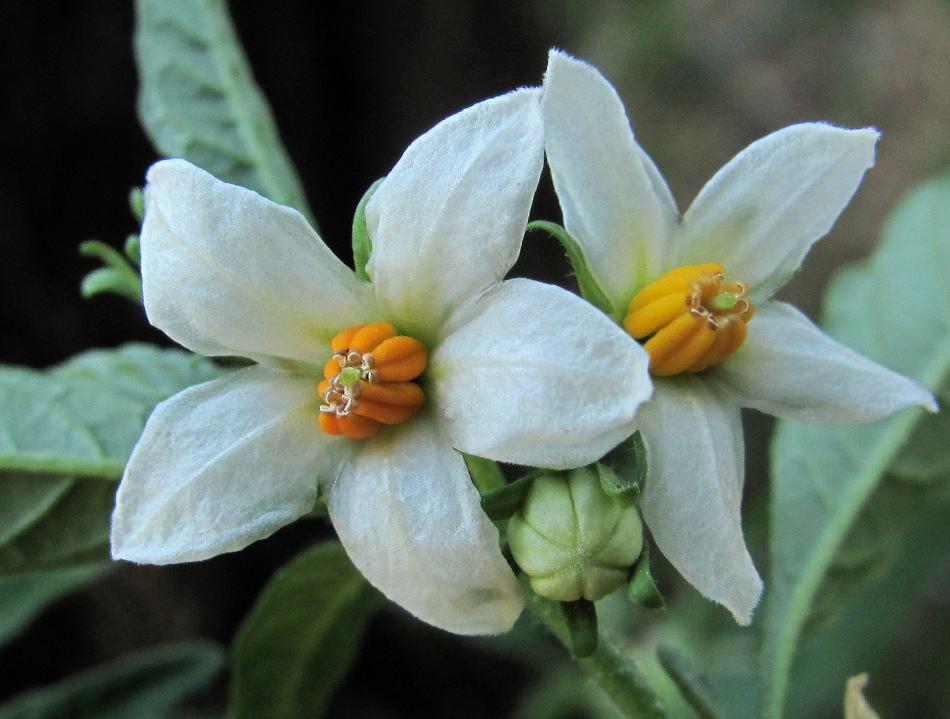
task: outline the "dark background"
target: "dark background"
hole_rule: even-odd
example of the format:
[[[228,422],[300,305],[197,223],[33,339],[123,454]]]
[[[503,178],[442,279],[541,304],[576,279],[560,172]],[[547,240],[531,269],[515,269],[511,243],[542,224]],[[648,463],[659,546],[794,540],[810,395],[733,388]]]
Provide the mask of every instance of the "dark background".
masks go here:
[[[883,133],[878,162],[828,240],[816,248],[784,297],[814,313],[823,284],[838,264],[864,256],[877,240],[883,218],[901,193],[950,164],[950,8],[940,0],[774,2],[601,2],[521,0],[322,3],[299,0],[269,3],[233,1],[231,11],[259,82],[268,97],[326,240],[347,262],[352,209],[370,183],[387,172],[410,141],[444,117],[482,99],[541,81],[548,47],[559,46],[600,66],[625,98],[640,141],[659,163],[683,209],[712,173],[750,141],[792,122],[821,119],[848,126],[877,125]],[[127,194],[157,157],[135,119],[136,77],[131,48],[132,6],[124,0],[0,4],[0,362],[45,367],[84,349],[138,340],[169,344],[162,334],[147,325],[141,309],[111,295],[82,301],[78,282],[96,263],[77,254],[78,242],[95,237],[118,247],[136,226],[127,208]],[[226,644],[272,570],[330,529],[315,520],[291,527],[243,552],[195,565],[164,568],[123,567],[85,592],[57,604],[23,637],[0,651],[0,698],[154,643],[203,635]],[[334,716],[500,716],[509,708],[532,671],[476,640],[460,640],[410,621],[392,607],[374,621],[360,663],[334,705]],[[764,533],[764,448],[769,425],[758,416],[749,423],[748,531],[755,550]],[[556,282],[568,271],[560,252],[549,243],[529,241],[517,272]],[[558,220],[557,205],[545,180],[536,207],[537,216]],[[693,591],[671,576],[666,591]]]

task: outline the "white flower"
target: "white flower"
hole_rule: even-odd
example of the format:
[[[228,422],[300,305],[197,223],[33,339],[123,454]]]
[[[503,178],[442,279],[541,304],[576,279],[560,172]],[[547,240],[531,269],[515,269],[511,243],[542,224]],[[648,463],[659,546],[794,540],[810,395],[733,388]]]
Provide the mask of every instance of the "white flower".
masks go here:
[[[830,339],[794,307],[768,298],[792,276],[812,244],[827,232],[854,193],[866,169],[873,164],[877,133],[874,129],[848,130],[817,123],[790,126],[753,143],[714,176],[682,217],[661,174],[635,140],[617,92],[595,68],[556,51],[550,54],[542,103],[548,159],[567,228],[583,249],[592,274],[613,306],[614,318],[647,344],[654,376],[654,398],[641,408],[637,421],[648,446],[649,472],[641,508],[657,544],[683,576],[708,597],[726,606],[740,623],[747,624],[763,588],[741,535],[740,507],[743,481],[743,444],[739,408],[748,406],[782,417],[818,422],[875,420],[914,404],[936,409],[933,397],[913,382],[874,363]]]
[[[517,256],[544,157],[538,90],[521,91],[481,103],[451,117],[414,142],[375,193],[365,211],[372,249],[366,284],[332,254],[298,212],[218,180],[181,159],[159,162],[149,170],[141,244],[144,299],[150,321],[188,349],[210,356],[247,356],[259,364],[182,392],[156,407],[131,457],[118,492],[112,528],[113,557],[157,564],[199,560],[244,547],[312,510],[320,484],[335,528],[354,563],[384,594],[429,623],[459,633],[492,633],[508,630],[523,606],[520,590],[498,547],[498,532],[482,511],[459,450],[502,461],[565,469],[593,461],[630,433],[637,407],[651,392],[645,353],[599,312],[563,289],[525,280],[501,281]],[[429,358],[419,383],[389,382],[382,362],[373,363],[366,351],[333,356],[330,340],[350,327],[391,321],[422,364],[400,380],[412,379]],[[369,411],[376,393],[411,389],[409,411],[399,401]],[[364,440],[326,434],[350,422]],[[378,410],[389,427],[364,418]]]

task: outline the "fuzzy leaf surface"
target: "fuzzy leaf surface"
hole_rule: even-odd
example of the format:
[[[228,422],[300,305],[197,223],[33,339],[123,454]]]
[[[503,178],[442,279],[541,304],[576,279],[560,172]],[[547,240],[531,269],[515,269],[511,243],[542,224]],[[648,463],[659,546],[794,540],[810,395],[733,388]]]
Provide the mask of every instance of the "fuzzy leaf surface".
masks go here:
[[[44,371],[0,365],[0,575],[71,566],[107,558],[108,532],[116,481],[122,476],[124,465],[155,404],[186,387],[220,376],[223,371],[208,360],[177,350],[165,350],[142,344],[131,344],[116,350],[95,350],[77,356],[67,362]]]
[[[255,80],[223,0],[137,0],[134,45],[140,80],[139,113],[143,125],[159,153],[167,157],[182,157],[224,181],[247,187],[280,204],[298,209],[314,224],[302,186],[281,140],[269,105]]]

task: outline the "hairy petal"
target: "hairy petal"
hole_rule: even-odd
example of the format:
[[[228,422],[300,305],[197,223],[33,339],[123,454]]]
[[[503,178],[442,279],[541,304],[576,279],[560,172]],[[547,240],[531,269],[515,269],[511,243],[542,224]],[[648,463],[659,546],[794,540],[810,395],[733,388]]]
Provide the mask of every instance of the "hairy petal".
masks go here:
[[[237,551],[310,511],[315,501],[317,476],[322,472],[334,472],[346,446],[321,433],[317,423],[318,405],[315,380],[293,378],[257,365],[180,392],[155,408],[129,461],[117,494],[112,523],[112,557],[150,565],[202,560],[225,552]]]
[[[762,584],[746,548],[742,531],[740,510],[743,480],[743,438],[738,408],[723,401],[708,383],[696,376],[656,381],[654,399],[641,409],[639,424],[647,445],[649,468],[641,506],[644,517],[659,548],[682,575],[705,596],[725,606],[740,624],[747,625],[762,592]]]
[[[668,187],[651,160],[635,140],[621,100],[613,87],[594,67],[560,52],[551,51],[545,76],[542,109],[545,127],[545,148],[567,229],[582,246],[592,273],[617,308],[629,302],[636,285],[659,272],[678,217],[676,206]]]
[[[856,190],[866,170],[874,164],[875,148],[879,133],[873,128],[850,130],[819,123],[806,123],[783,128],[753,143],[722,168],[705,186],[683,217],[683,246],[678,264],[716,262],[724,266],[731,276],[749,283],[753,300],[765,299],[786,283],[814,243],[827,233]]]
[[[497,460],[553,468],[577,467],[594,461],[633,432],[635,412],[652,391],[646,352],[615,324],[588,303],[558,287],[525,280],[504,281],[451,319],[449,334],[429,359],[433,400],[453,445],[462,451]]]
[[[715,376],[725,383],[738,396],[737,403],[781,417],[811,422],[842,422],[871,421],[883,418],[907,407],[919,405],[931,411],[938,410],[933,396],[915,382],[876,363],[831,339],[795,308],[781,302],[766,302],[758,307],[743,347],[714,369]]]
[[[479,495],[472,484],[460,454],[452,449],[425,413],[410,422],[382,432],[358,450],[336,480],[325,485],[331,520],[354,565],[386,596],[429,624],[460,634],[494,634],[509,630],[523,607],[521,591],[499,549],[499,533],[481,509]]]
[[[185,347],[204,355],[239,355],[257,359],[276,358],[304,361],[322,360],[331,337],[343,327],[370,320],[371,299],[350,270],[336,258],[296,210],[280,206],[245,188],[225,183],[183,160],[166,160],[153,165],[148,174],[145,217],[141,237],[143,292],[149,321]]]
[[[412,143],[366,206],[367,227],[373,243],[367,271],[373,281],[381,305],[398,325],[423,336],[435,332],[454,305],[479,293],[502,279],[518,257],[529,211],[543,162],[543,139],[538,90],[523,90],[482,102],[444,120]]]

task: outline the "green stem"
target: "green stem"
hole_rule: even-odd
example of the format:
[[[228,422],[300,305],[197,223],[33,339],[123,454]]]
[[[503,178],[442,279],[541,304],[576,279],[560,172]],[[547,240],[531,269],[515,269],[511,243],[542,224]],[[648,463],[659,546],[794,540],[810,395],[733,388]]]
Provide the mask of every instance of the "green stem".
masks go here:
[[[602,631],[599,636],[598,648],[590,657],[577,660],[623,713],[631,719],[670,719],[670,715],[661,699],[625,652]],[[521,579],[526,599],[526,605],[557,637],[566,648],[571,649],[571,640],[558,603],[540,597],[532,591],[523,575]]]

